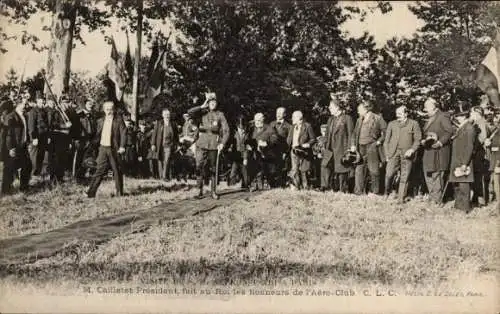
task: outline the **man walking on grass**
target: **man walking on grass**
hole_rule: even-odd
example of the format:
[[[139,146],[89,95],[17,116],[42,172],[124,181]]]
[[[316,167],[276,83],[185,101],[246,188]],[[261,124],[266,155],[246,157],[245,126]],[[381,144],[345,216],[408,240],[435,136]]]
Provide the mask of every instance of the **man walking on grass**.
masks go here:
[[[97,162],[96,171],[92,178],[87,194],[88,198],[94,198],[98,188],[102,180],[107,174],[110,167],[113,171],[113,176],[115,183],[117,197],[123,195],[123,176],[119,161],[118,154],[122,154],[125,152],[126,136],[126,128],[123,120],[120,115],[117,115],[114,110],[114,104],[110,101],[106,101],[103,105],[103,109],[105,116],[98,121],[95,141],[100,144],[96,164]]]

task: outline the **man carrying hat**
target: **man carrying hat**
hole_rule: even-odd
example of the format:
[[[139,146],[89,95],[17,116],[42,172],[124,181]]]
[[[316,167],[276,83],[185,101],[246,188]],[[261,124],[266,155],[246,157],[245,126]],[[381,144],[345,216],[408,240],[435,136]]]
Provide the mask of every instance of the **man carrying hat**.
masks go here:
[[[470,197],[471,185],[474,181],[474,166],[473,159],[475,144],[477,137],[477,133],[472,122],[468,118],[468,112],[460,112],[453,117],[458,121],[459,125],[458,128],[452,138],[452,146],[449,182],[455,184],[455,208],[465,211],[467,213],[471,211],[471,201]]]
[[[312,147],[316,139],[311,125],[303,120],[303,115],[301,111],[295,111],[292,115],[292,127],[288,135],[287,142],[291,150],[291,167],[290,176],[293,182],[291,187],[292,189],[309,188],[308,179],[307,175],[311,167],[312,151]]]
[[[380,193],[380,167],[381,159],[379,147],[383,144],[387,124],[381,116],[373,112],[373,107],[370,101],[365,101],[358,106],[358,110],[359,118],[356,124],[351,142],[352,142],[351,151],[358,151],[362,157],[361,164],[357,165],[355,171],[355,186],[354,193],[359,195],[364,194],[366,178],[366,169],[368,169],[371,183],[371,193],[377,194]]]
[[[274,187],[274,181],[276,173],[276,159],[281,157],[276,155],[276,145],[278,145],[278,135],[275,129],[265,123],[263,113],[258,113],[254,115],[254,125],[249,135],[249,147],[250,152],[246,155],[251,157],[252,167],[255,173],[255,176],[251,190],[252,191],[263,189],[263,183],[265,177],[270,187]]]
[[[422,135],[420,127],[416,121],[408,118],[408,111],[406,106],[401,106],[396,109],[396,120],[389,123],[387,129],[384,142],[385,155],[387,159],[387,164],[385,182],[385,192],[387,196],[391,194],[392,180],[397,171],[400,170],[400,174],[398,194],[398,203],[402,204],[407,193],[408,184],[408,180],[417,149],[418,149]]]
[[[438,108],[437,100],[428,97],[424,104],[424,110],[427,114],[429,118],[422,130],[424,139],[420,143],[425,144],[426,140],[431,134],[436,136],[436,140],[429,146],[424,145],[424,150],[422,162],[426,184],[429,192],[430,200],[436,203],[440,203],[445,181],[445,172],[449,170],[450,154],[451,150],[450,145],[450,140],[453,133],[453,126],[449,117]]]
[[[330,188],[331,174],[333,172],[333,178],[334,190],[344,192],[348,192],[348,187],[347,180],[350,167],[342,162],[342,158],[345,152],[349,150],[349,146],[353,132],[354,125],[352,119],[341,107],[338,97],[332,94],[330,101],[329,110],[332,116],[329,119],[327,123],[326,144],[322,162],[322,178],[321,185],[322,189],[326,189]]]
[[[217,101],[215,93],[206,93],[206,99],[203,105],[192,108],[187,112],[191,116],[201,113],[201,122],[198,128],[199,135],[196,144],[196,162],[198,175],[197,182],[199,189],[198,197],[202,197],[203,193],[204,177],[209,173],[211,180],[211,194],[213,199],[218,199],[219,195],[216,192],[216,183],[215,181],[216,175],[215,171],[218,155],[224,148],[229,138],[229,127],[226,119],[222,111],[217,110]]]

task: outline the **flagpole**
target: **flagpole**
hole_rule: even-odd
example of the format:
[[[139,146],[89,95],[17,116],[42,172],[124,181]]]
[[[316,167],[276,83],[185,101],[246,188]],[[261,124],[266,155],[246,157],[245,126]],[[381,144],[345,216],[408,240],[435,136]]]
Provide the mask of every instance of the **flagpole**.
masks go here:
[[[143,13],[143,0],[137,0],[137,11],[138,15],[137,26],[137,30],[136,34],[137,44],[135,52],[135,57],[133,79],[133,85],[132,104],[131,117],[132,121],[137,122],[139,112],[138,99],[138,94],[139,70],[141,55],[142,35]]]

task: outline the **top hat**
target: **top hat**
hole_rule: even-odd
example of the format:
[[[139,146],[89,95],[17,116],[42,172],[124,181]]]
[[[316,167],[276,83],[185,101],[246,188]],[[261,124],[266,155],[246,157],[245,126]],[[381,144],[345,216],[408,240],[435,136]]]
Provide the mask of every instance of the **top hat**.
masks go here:
[[[300,157],[302,157],[304,158],[308,156],[308,151],[305,149],[299,146],[292,148],[293,153]]]
[[[361,161],[361,155],[356,151],[357,152],[353,152],[349,150],[350,151],[347,151],[341,159],[341,164],[348,167],[348,166],[352,166],[360,163]]]
[[[423,147],[427,149],[429,149],[438,141],[438,137],[436,133],[434,132],[428,132],[426,135],[426,136],[423,141]]]

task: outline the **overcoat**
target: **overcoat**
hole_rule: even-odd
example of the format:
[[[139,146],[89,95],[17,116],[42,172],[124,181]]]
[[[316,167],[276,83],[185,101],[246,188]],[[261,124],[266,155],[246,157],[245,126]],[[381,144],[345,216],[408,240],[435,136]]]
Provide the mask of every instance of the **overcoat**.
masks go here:
[[[456,133],[453,137],[452,144],[452,148],[450,168],[449,182],[467,182],[472,183],[474,179],[473,159],[475,143],[477,137],[477,133],[475,128],[471,122],[467,122],[457,129]],[[465,176],[455,177],[454,170],[462,165],[466,165],[470,167],[470,174]]]
[[[332,157],[329,164],[334,173],[344,173],[349,172],[350,168],[344,166],[341,162],[342,157],[349,148],[349,144],[351,143],[352,139],[354,125],[351,117],[343,113],[337,117],[330,117],[327,124],[326,143],[326,150],[331,151],[332,153]],[[324,153],[324,158],[327,157],[327,153]],[[323,161],[326,163],[329,161],[325,160]]]
[[[437,133],[438,140],[443,146],[437,149],[431,148],[424,149],[422,160],[424,172],[428,172],[445,171],[449,170],[450,156],[451,149],[450,144],[450,140],[454,132],[452,123],[449,117],[439,110],[426,122],[426,123],[422,129],[423,137],[424,139],[429,132]]]
[[[497,163],[500,162],[500,130],[493,130],[494,134],[490,135],[491,143],[487,151],[488,152],[489,166],[489,172],[493,172]]]
[[[226,146],[230,133],[229,126],[223,112],[218,110],[210,111],[199,106],[188,109],[189,116],[201,115],[201,122],[198,127],[199,135],[196,144],[198,148],[209,150],[217,150],[217,147],[220,143]]]
[[[168,128],[166,135],[166,139],[163,138],[164,130],[165,125],[164,120],[158,120],[155,125],[152,133],[151,142],[151,146],[155,145],[155,150],[151,150],[151,159],[163,160],[163,149],[164,144],[169,145],[174,152],[178,141],[178,133],[177,128],[172,121],[169,121]]]
[[[265,159],[272,159],[277,157],[277,151],[276,147],[279,142],[278,135],[275,130],[275,129],[268,125],[264,125],[260,130],[254,127],[250,130],[250,136],[248,140],[249,144],[252,148],[253,155],[258,154]],[[258,140],[267,142],[267,146],[265,147],[258,148]]]

